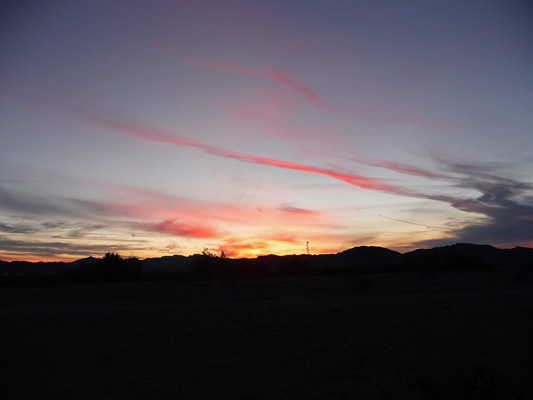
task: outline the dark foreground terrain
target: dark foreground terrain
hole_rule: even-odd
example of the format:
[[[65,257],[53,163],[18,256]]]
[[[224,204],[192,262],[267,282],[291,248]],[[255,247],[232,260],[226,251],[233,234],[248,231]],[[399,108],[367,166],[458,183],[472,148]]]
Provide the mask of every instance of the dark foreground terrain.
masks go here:
[[[9,399],[533,399],[533,277],[526,272],[504,271],[481,272],[455,271],[424,278],[415,273],[368,275],[366,279],[359,276],[313,277],[243,280],[229,284],[216,281],[179,282],[175,281],[105,284],[79,284],[42,287],[0,287],[0,398]]]

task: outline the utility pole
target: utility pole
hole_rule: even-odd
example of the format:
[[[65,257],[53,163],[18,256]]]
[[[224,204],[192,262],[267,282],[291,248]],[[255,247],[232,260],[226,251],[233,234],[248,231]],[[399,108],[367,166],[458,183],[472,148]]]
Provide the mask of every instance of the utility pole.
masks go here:
[[[307,241],[306,244],[307,255],[309,255],[309,241]]]

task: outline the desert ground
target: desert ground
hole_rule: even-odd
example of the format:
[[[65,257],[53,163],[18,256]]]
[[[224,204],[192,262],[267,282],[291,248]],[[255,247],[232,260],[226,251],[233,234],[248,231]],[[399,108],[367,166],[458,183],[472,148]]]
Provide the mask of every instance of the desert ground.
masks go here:
[[[213,281],[166,281],[61,285],[41,287],[23,286],[0,287],[1,369],[0,397],[4,399],[457,399],[533,399],[533,277],[527,272],[495,271],[441,271],[427,278],[415,273],[366,275],[372,287],[352,285],[356,276],[294,277],[227,282]]]

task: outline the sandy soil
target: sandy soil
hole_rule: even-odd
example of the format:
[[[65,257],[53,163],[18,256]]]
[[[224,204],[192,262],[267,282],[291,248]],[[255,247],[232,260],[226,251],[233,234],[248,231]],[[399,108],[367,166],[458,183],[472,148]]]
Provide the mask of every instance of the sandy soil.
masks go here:
[[[365,292],[350,289],[353,277],[313,277],[238,281],[232,286],[219,282],[152,282],[117,284],[87,284],[46,287],[0,287],[1,369],[0,398],[8,399],[427,399],[432,380],[441,382],[441,398],[453,398],[448,381],[458,374],[468,378],[478,368],[485,368],[485,376],[493,377],[495,399],[533,399],[533,278],[524,274],[517,280],[514,272],[461,272],[439,272],[434,278],[422,278],[415,274],[369,275],[375,286]],[[472,380],[464,386],[484,386]]]

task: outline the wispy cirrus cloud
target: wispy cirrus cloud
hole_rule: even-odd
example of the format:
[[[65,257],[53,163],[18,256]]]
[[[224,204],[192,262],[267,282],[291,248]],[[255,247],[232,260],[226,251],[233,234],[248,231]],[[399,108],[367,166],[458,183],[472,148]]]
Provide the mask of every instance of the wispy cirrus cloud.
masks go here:
[[[339,168],[319,168],[289,161],[282,160],[236,151],[230,149],[204,144],[200,142],[178,136],[156,129],[138,125],[133,125],[112,121],[92,118],[90,122],[127,135],[147,140],[170,144],[178,146],[193,147],[213,155],[243,162],[263,165],[278,168],[304,172],[331,177],[331,178],[343,181],[359,188],[374,190],[393,194],[415,196],[415,194],[404,188],[392,185],[381,179],[362,176],[349,171],[343,171]]]
[[[278,206],[278,210],[279,210],[285,213],[302,215],[303,214],[310,215],[314,215],[321,214],[320,212],[313,210],[304,209],[299,207],[297,207],[288,203],[284,203]]]
[[[139,188],[122,185],[101,184],[97,186],[105,189],[114,200],[114,206],[107,205],[107,208],[112,210],[117,206],[117,213],[121,215],[120,210],[122,206],[128,211],[131,205],[135,204],[137,216],[150,220],[159,220],[151,227],[158,226],[161,231],[166,229],[170,232],[179,225],[183,224],[184,231],[188,231],[187,225],[193,223],[199,226],[205,226],[205,221],[215,221],[222,224],[233,223],[248,225],[251,220],[258,224],[275,224],[283,222],[298,223],[303,224],[307,221],[318,222],[324,215],[318,211],[299,208],[297,206],[284,203],[277,207],[267,206],[260,206],[255,203],[250,205],[244,204],[238,205],[225,203],[214,200],[204,200],[180,196]],[[199,231],[204,233],[212,232],[214,237],[221,233],[212,227],[206,228]],[[180,231],[179,227],[174,231]],[[303,214],[307,214],[304,219]]]
[[[189,64],[205,68],[214,69],[271,81],[283,85],[283,87],[305,99],[307,103],[311,104],[333,115],[359,119],[369,121],[376,122],[410,124],[441,127],[450,125],[450,122],[440,118],[436,118],[420,116],[411,110],[405,109],[389,108],[360,102],[353,105],[336,105],[326,100],[309,86],[300,81],[289,76],[280,67],[264,67],[260,69],[254,69],[243,66],[239,61],[211,61],[207,62],[201,61],[192,56],[179,57]]]
[[[185,59],[188,63],[206,68],[221,70],[231,72],[236,74],[250,76],[264,79],[279,83],[283,85],[291,91],[302,96],[310,103],[320,107],[324,106],[325,104],[322,98],[313,90],[301,82],[291,78],[284,73],[281,69],[276,67],[257,69],[250,69],[243,66],[237,61],[202,62],[193,57],[186,57]]]
[[[11,211],[23,213],[32,213],[36,215],[51,215],[62,212],[63,207],[55,203],[48,198],[44,196],[11,190],[9,188],[0,186],[0,208],[7,209]]]
[[[168,133],[144,127],[112,122],[107,124],[110,128],[136,137],[168,143],[173,145],[194,147],[214,155],[239,161],[327,176],[360,188],[397,195],[432,200],[446,203],[455,208],[462,211],[484,215],[489,218],[489,222],[493,228],[499,225],[503,227],[508,226],[508,221],[503,218],[515,218],[515,229],[521,226],[531,227],[531,206],[514,199],[518,192],[530,188],[530,185],[507,178],[500,177],[489,169],[480,166],[446,163],[449,174],[438,173],[407,164],[394,162],[363,159],[357,161],[364,164],[391,169],[400,173],[447,181],[459,188],[478,191],[482,194],[477,197],[459,197],[455,195],[425,193],[396,185],[380,179],[366,177],[337,167],[333,169],[319,168],[292,162],[239,152],[224,148],[207,145],[194,141],[174,136]],[[456,232],[458,238],[469,238],[463,232]],[[524,234],[528,229],[517,229]],[[483,230],[472,227],[472,231]]]
[[[75,222],[77,223],[64,223],[65,228],[68,229],[67,236],[71,238],[85,238],[89,235],[93,234],[97,231],[107,228],[110,225],[101,223]]]
[[[456,184],[460,187],[468,187],[476,189],[482,194],[476,198],[466,200],[458,204],[462,210],[480,212],[488,217],[488,221],[482,225],[474,225],[466,227],[457,233],[459,237],[465,241],[486,242],[504,245],[517,244],[529,245],[533,244],[533,198],[531,194],[533,184],[529,182],[522,182],[505,176],[501,176],[502,166],[497,164],[474,165],[467,163],[459,163],[449,160],[440,160],[453,172],[460,176]]]
[[[39,228],[38,227],[25,223],[6,224],[1,222],[0,223],[0,232],[7,233],[25,234],[38,232]]]
[[[50,194],[48,196],[12,190],[0,187],[0,209],[8,213],[16,213],[20,215],[19,222],[9,224],[0,222],[0,232],[11,233],[29,234],[43,232],[55,232],[56,236],[75,238],[82,238],[94,231],[113,225],[140,227],[135,221],[142,220],[153,220],[179,209],[179,204],[175,203],[180,199],[183,204],[188,203],[189,209],[185,209],[181,214],[187,214],[193,207],[193,201],[150,191],[120,186],[121,190],[130,194],[130,199],[141,199],[140,204],[130,204],[124,201],[94,200],[89,200],[78,198],[66,198]],[[200,228],[191,223],[190,227],[170,220],[141,225],[148,231],[163,231],[179,233],[183,236],[198,237],[215,236],[214,231]],[[163,209],[163,213],[159,212],[161,201],[173,204],[173,208]],[[91,186],[109,189],[110,185],[99,185],[91,184]],[[101,218],[105,218],[106,223],[99,222]],[[43,223],[38,219],[46,219]],[[138,195],[133,198],[132,193]],[[51,208],[48,204],[55,204]],[[148,197],[148,201],[142,199]]]
[[[461,196],[455,195],[412,192],[413,197],[423,198],[445,203],[458,210],[483,216],[483,220],[468,224],[459,228],[431,227],[447,229],[447,238],[421,242],[417,244],[430,246],[454,243],[458,241],[494,244],[504,246],[515,244],[531,245],[533,241],[533,197],[530,193],[533,189],[533,184],[521,181],[502,175],[507,166],[495,163],[477,163],[459,162],[441,157],[432,156],[438,165],[439,172],[404,163],[392,162],[359,157],[340,157],[365,165],[388,169],[404,175],[412,175],[448,183],[451,188],[464,189],[466,193],[478,192],[476,196],[468,195]],[[399,222],[430,227],[428,225],[382,216]]]
[[[278,137],[288,142],[299,139],[312,137],[320,135],[310,135],[309,129],[304,129],[295,126],[291,121],[291,115],[296,108],[296,104],[295,99],[285,93],[276,92],[272,94],[268,93],[255,93],[238,100],[230,100],[226,99],[220,102],[221,106],[228,112],[232,123],[234,118],[245,123],[251,123],[262,128],[261,130],[256,130],[254,136],[242,136],[239,141],[255,140],[264,131],[268,138]]]
[[[136,138],[176,146],[193,148],[215,156],[243,162],[296,171],[329,177],[363,189],[372,190],[397,195],[443,202],[458,210],[483,216],[487,220],[453,231],[449,236],[450,240],[469,240],[486,238],[486,242],[498,244],[497,232],[501,232],[502,237],[519,238],[523,244],[532,239],[528,232],[533,232],[531,218],[532,211],[531,198],[531,185],[502,175],[500,165],[483,165],[472,163],[459,163],[452,160],[436,159],[440,164],[438,172],[418,167],[410,164],[364,158],[353,158],[352,161],[379,168],[386,168],[407,175],[412,175],[448,183],[450,187],[466,190],[464,195],[456,195],[457,189],[449,195],[445,186],[441,185],[435,189],[441,193],[428,193],[391,183],[385,180],[364,176],[338,166],[325,168],[311,166],[295,162],[266,157],[211,145],[173,134],[163,130],[137,124],[135,125],[97,117],[83,113],[70,113],[67,109],[66,114],[73,115],[92,124]],[[21,206],[4,194],[0,201],[9,203],[14,207]],[[45,203],[46,207],[54,210],[54,205]],[[165,221],[170,217],[166,216],[158,222]],[[95,212],[107,212],[105,208]],[[23,207],[31,207],[31,203]],[[102,206],[95,203],[95,207]]]
[[[477,191],[478,195],[461,197],[453,196],[435,196],[435,200],[447,202],[453,207],[459,210],[485,216],[483,220],[452,230],[447,238],[420,242],[417,244],[429,246],[449,244],[459,241],[466,242],[497,245],[504,247],[518,245],[532,246],[533,242],[533,197],[531,193],[533,187],[531,183],[519,181],[502,175],[506,168],[496,163],[488,163],[480,164],[459,162],[441,157],[437,161],[441,164],[442,169],[449,172],[447,179],[454,187],[473,191]]]
[[[145,211],[141,213],[148,222],[139,222],[138,227],[144,231],[161,233],[184,238],[203,239],[208,243],[219,243],[219,250],[224,250],[228,255],[239,256],[277,252],[281,249],[294,244],[293,235],[301,236],[302,229],[310,233],[309,227],[328,226],[328,217],[319,211],[301,208],[291,203],[283,203],[275,207],[236,206],[209,201],[195,201],[177,196],[121,185],[103,185],[106,189],[119,195],[117,203],[135,203]],[[245,238],[232,236],[235,231],[241,232],[246,231]],[[151,222],[163,216],[163,221]]]
[[[176,236],[198,238],[214,238],[219,237],[221,233],[210,227],[205,224],[199,224],[198,222],[190,223],[179,221],[178,218],[170,218],[147,228],[149,229],[170,234]]]
[[[44,261],[49,260],[56,261],[61,260],[70,261],[84,257],[102,255],[107,252],[111,251],[119,253],[129,253],[136,250],[141,250],[144,246],[130,242],[124,243],[111,243],[107,241],[104,243],[81,243],[78,241],[72,241],[58,240],[54,241],[28,237],[14,239],[0,235],[0,258],[3,260],[13,260]]]
[[[425,224],[417,223],[410,221],[403,220],[395,218],[388,217],[384,215],[380,214],[379,215],[380,217],[393,221],[395,221],[412,225],[424,227],[430,229],[435,229],[450,230],[451,228],[443,226],[436,226]]]
[[[403,174],[423,177],[428,178],[444,179],[448,179],[451,177],[445,174],[440,173],[421,168],[413,165],[399,162],[394,162],[372,159],[364,157],[347,157],[332,155],[332,156],[343,159],[355,162],[364,165],[375,167],[382,168],[394,171]]]
[[[79,255],[88,255],[81,246],[79,251],[71,251],[81,240],[106,243],[87,247],[95,251],[119,249],[123,251],[138,251],[140,247],[136,245],[140,238],[168,236],[174,236],[182,239],[203,240],[208,243],[224,243],[234,230],[246,229],[247,239],[264,249],[281,250],[267,246],[270,239],[276,242],[280,232],[287,230],[287,225],[301,229],[309,224],[327,224],[327,218],[317,211],[300,208],[293,204],[283,203],[279,206],[259,208],[255,205],[245,206],[195,199],[131,186],[90,182],[85,185],[98,200],[66,197],[53,193],[34,194],[1,187],[4,201],[0,201],[0,210],[10,215],[17,214],[21,216],[0,222],[0,232],[11,234],[24,235],[24,239],[12,239],[0,242],[0,256],[4,259],[30,259],[23,255],[24,249],[43,259],[71,259]],[[39,209],[37,204],[54,204],[54,208]],[[259,246],[257,237],[262,237],[263,246]],[[235,244],[233,254],[237,254],[239,246]],[[253,227],[249,222],[254,221]]]

